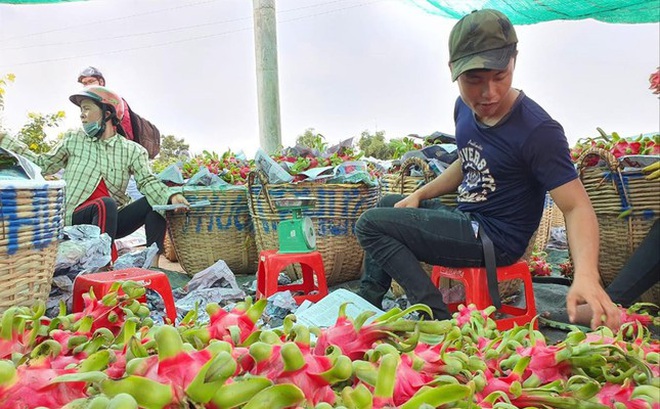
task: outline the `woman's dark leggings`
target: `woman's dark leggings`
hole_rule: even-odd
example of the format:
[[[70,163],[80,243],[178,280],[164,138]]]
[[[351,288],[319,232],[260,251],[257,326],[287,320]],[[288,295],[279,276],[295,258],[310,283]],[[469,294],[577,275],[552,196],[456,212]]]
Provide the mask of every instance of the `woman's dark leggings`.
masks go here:
[[[166,228],[166,221],[160,214],[154,211],[144,197],[118,210],[116,201],[108,196],[88,203],[76,209],[73,214],[73,225],[88,224],[99,226],[102,232],[107,233],[113,241],[131,234],[144,224],[145,228],[147,247],[156,242],[159,249],[158,254],[163,252],[163,244]]]
[[[646,237],[624,265],[619,273],[606,289],[613,302],[627,306],[631,305],[647,290],[653,287],[660,279],[660,219],[657,219]],[[660,300],[655,300],[657,304]]]

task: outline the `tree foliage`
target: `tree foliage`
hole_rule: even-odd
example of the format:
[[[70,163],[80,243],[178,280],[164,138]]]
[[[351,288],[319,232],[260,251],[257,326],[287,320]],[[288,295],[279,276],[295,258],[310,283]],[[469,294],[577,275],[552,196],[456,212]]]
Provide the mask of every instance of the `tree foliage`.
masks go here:
[[[2,77],[0,77],[0,110],[1,112],[4,108],[4,100],[5,88],[9,83],[14,82],[15,78],[15,75],[10,73],[11,74],[7,74]]]
[[[65,111],[59,111],[53,114],[28,113],[28,122],[21,128],[17,134],[17,139],[26,144],[30,150],[38,154],[48,152],[57,142],[53,140],[48,140],[45,131],[46,128],[57,127],[65,117]]]
[[[160,152],[157,158],[154,159],[151,164],[154,172],[158,173],[170,165],[179,161],[185,162],[190,158],[189,149],[189,144],[185,142],[184,138],[177,138],[173,135],[166,135],[162,137],[161,142]]]
[[[397,159],[401,158],[406,152],[422,149],[423,145],[415,141],[415,139],[407,137],[392,139],[389,143],[389,147],[392,151],[392,158]]]
[[[178,159],[183,157],[188,158],[189,156],[189,144],[185,142],[184,138],[177,138],[173,135],[167,135],[162,138],[161,143],[161,147],[160,151],[159,156],[165,158],[176,158]]]
[[[319,152],[323,152],[327,149],[328,145],[323,135],[319,133],[315,133],[315,128],[307,128],[303,134],[298,136],[296,140],[296,145],[304,146],[310,148],[318,150]]]
[[[364,130],[361,134],[358,144],[359,149],[364,152],[364,156],[384,160],[392,159],[393,149],[385,139],[385,131],[376,131],[375,134],[370,134],[368,130]]]

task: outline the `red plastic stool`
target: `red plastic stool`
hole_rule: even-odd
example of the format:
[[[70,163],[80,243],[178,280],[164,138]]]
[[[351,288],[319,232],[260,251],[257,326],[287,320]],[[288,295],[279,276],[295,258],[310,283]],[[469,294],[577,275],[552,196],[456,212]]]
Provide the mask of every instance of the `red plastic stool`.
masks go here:
[[[328,294],[326,279],[323,264],[322,256],[318,251],[314,251],[307,253],[278,253],[277,250],[265,250],[260,253],[257,275],[257,298],[268,297],[276,293],[289,290],[293,293],[298,292],[303,292],[303,295],[294,295],[294,298],[299,305],[303,300],[309,300],[313,302],[317,302]],[[302,284],[279,285],[278,282],[279,273],[288,266],[295,263],[300,264],[302,271],[302,280]],[[314,278],[314,272],[316,275],[316,284]],[[315,295],[310,293],[316,291]]]
[[[114,282],[121,281],[134,281],[142,283],[147,288],[156,291],[162,298],[164,302],[167,316],[172,323],[175,322],[177,315],[171,288],[168,277],[162,272],[155,271],[139,268],[130,268],[128,269],[80,275],[77,276],[74,283],[73,300],[73,312],[79,312],[83,310],[84,305],[82,295],[93,288],[95,296],[100,299],[107,293]]]
[[[464,284],[466,299],[460,302],[448,304],[449,311],[456,312],[459,304],[474,304],[478,309],[482,310],[492,305],[488,289],[486,268],[454,268],[439,266],[433,266],[431,280],[438,288],[442,277],[460,281]],[[499,330],[511,329],[515,324],[524,325],[530,322],[537,315],[531,276],[527,263],[522,260],[512,265],[497,268],[497,282],[515,279],[521,279],[524,285],[525,307],[521,308],[503,304],[498,312],[511,316],[495,320]]]
[[[114,240],[111,245],[111,262],[114,263],[118,258],[118,251],[116,247]]]

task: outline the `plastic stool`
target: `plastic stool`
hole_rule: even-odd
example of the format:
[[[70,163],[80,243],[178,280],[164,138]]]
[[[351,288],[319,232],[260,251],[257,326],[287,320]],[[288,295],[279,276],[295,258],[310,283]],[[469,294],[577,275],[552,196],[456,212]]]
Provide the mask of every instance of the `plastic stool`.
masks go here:
[[[81,275],[77,276],[74,283],[73,300],[73,312],[79,312],[83,310],[84,305],[82,295],[93,288],[95,296],[99,299],[103,297],[107,293],[114,282],[121,281],[135,281],[141,283],[147,288],[156,291],[163,299],[167,316],[172,323],[175,322],[177,315],[171,288],[168,278],[165,273],[139,268],[131,268],[127,269]]]
[[[463,302],[449,303],[448,307],[450,311],[455,312],[459,304],[474,304],[478,309],[482,310],[492,305],[487,282],[486,268],[452,268],[440,266],[433,266],[431,280],[438,288],[442,277],[463,282],[466,298]],[[527,262],[519,261],[511,266],[497,267],[497,282],[515,279],[521,279],[524,285],[525,307],[521,308],[503,304],[498,312],[512,316],[495,320],[499,330],[511,329],[515,324],[524,325],[530,322],[537,314],[531,276]]]
[[[116,247],[114,240],[111,245],[111,263],[114,263],[118,258],[118,251]]]
[[[265,250],[260,253],[257,275],[257,298],[268,297],[276,293],[288,290],[295,294],[297,292],[303,292],[303,295],[294,295],[293,297],[298,304],[305,300],[317,302],[328,294],[326,279],[323,264],[322,256],[318,251],[314,251],[307,253],[278,253],[277,250]],[[279,273],[288,266],[295,263],[300,264],[302,271],[302,280],[302,284],[279,285],[278,282]],[[314,278],[314,273],[316,273],[316,284]],[[315,290],[316,294],[310,294]]]

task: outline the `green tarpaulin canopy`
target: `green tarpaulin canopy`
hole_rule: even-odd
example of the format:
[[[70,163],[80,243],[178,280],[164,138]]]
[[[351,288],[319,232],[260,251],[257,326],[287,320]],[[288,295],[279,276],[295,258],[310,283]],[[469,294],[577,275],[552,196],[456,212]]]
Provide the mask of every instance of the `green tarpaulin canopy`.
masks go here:
[[[639,0],[635,1],[605,0],[592,1],[586,0],[408,0],[427,12],[450,18],[458,19],[476,9],[490,8],[500,10],[509,17],[513,24],[531,24],[554,20],[570,20],[593,19],[609,23],[655,23],[660,22],[660,0]]]
[[[570,20],[593,19],[609,23],[655,23],[660,22],[660,0],[636,0],[631,1],[613,0],[461,0],[407,0],[429,13],[439,15],[444,17],[458,19],[475,9],[490,8],[499,10],[506,14],[514,24],[531,24],[554,20]],[[17,4],[36,4],[81,1],[85,0],[0,0],[0,3]]]

